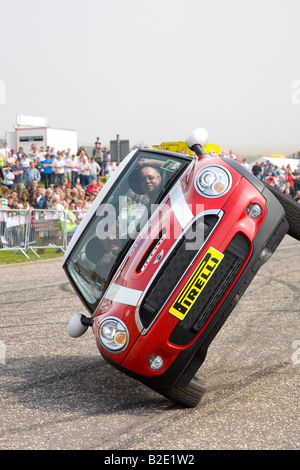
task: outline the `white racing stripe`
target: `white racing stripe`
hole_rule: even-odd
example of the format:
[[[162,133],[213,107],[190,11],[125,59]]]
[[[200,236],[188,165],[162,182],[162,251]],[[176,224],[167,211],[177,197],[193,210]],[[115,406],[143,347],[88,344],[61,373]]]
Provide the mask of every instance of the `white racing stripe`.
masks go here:
[[[106,299],[116,302],[128,305],[135,306],[137,305],[140,297],[143,292],[143,291],[125,287],[117,284],[111,284],[105,296]]]
[[[185,197],[183,193],[181,184],[179,183],[170,194],[170,199],[172,208],[177,219],[182,228],[186,227],[186,226],[194,217],[194,216],[189,206],[186,201]]]

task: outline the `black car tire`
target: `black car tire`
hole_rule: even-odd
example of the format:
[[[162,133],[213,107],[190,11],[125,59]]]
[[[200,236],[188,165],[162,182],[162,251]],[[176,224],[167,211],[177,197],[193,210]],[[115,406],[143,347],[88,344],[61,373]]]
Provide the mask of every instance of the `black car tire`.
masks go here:
[[[286,217],[289,227],[288,235],[300,241],[300,204],[295,201],[282,193],[277,189],[267,183],[264,183],[265,185],[272,193],[278,200],[282,205],[285,211]]]
[[[176,386],[171,390],[163,395],[172,401],[185,407],[192,408],[197,406],[201,400],[205,392],[205,388],[204,384],[201,379],[200,379],[195,376],[187,385],[183,387],[180,386]]]

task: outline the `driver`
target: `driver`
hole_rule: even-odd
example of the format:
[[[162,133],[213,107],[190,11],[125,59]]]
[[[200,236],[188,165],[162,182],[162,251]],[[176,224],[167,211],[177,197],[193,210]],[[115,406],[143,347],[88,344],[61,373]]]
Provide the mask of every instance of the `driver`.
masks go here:
[[[129,178],[129,185],[131,189],[135,193],[139,195],[146,195],[148,198],[148,203],[154,203],[157,201],[158,197],[162,190],[163,186],[162,176],[158,168],[154,164],[141,160],[131,174]],[[154,160],[155,164],[159,163]]]
[[[138,177],[140,186],[143,193],[148,195],[151,203],[156,201],[161,191],[162,187],[162,179],[160,174],[158,170],[151,166],[144,166],[139,170]]]

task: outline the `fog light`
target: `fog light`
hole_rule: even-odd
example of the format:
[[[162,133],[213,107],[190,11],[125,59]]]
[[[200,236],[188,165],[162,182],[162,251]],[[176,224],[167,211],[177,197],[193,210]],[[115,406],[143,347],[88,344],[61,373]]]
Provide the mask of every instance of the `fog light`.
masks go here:
[[[247,214],[250,218],[255,219],[259,218],[260,217],[262,213],[262,209],[258,204],[254,203],[252,204],[250,204],[247,208]]]
[[[149,367],[153,370],[160,370],[163,366],[164,362],[163,360],[160,356],[156,355],[152,355],[149,359],[148,361]]]

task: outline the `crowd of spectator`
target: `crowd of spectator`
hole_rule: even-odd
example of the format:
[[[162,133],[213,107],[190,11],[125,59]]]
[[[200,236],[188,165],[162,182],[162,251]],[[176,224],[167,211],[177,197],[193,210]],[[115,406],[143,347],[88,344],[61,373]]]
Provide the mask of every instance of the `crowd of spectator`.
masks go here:
[[[228,155],[224,150],[219,156],[222,157],[228,157],[237,161],[248,170],[251,171],[253,175],[277,189],[288,197],[295,200],[296,202],[300,203],[300,160],[296,169],[293,170],[289,164],[280,166],[276,165],[269,160],[262,162],[256,161],[250,170],[250,166],[245,158],[242,159],[239,155],[235,155],[231,150]]]
[[[6,143],[0,150],[0,177],[1,187],[0,208],[29,209],[53,209],[58,205],[65,209],[69,208],[70,203],[77,210],[87,210],[107,179],[116,168],[115,163],[111,161],[109,149],[102,147],[101,141],[97,138],[91,156],[87,155],[83,147],[79,148],[76,155],[71,153],[70,149],[56,151],[54,147],[38,148],[33,143],[26,155],[21,147],[17,153],[15,149],[9,149]]]
[[[291,198],[300,203],[300,161],[296,169],[292,170],[289,164],[283,165],[280,167],[270,162],[270,160],[265,161],[267,162],[259,163],[258,160],[252,168],[252,173],[257,177],[263,181],[274,187],[287,196]]]
[[[71,203],[76,210],[87,210],[107,179],[116,168],[115,163],[111,162],[110,153],[108,149],[102,146],[101,140],[97,138],[91,156],[87,155],[83,147],[79,148],[76,155],[71,153],[70,149],[57,151],[52,147],[37,149],[34,143],[26,155],[20,147],[18,152],[8,148],[7,143],[0,150],[0,178],[1,186],[0,209],[5,207],[25,210],[29,208],[38,209],[50,209],[58,207],[67,209]],[[278,167],[268,160],[264,163],[256,162],[251,171],[256,177],[266,182],[300,203],[300,162],[296,170],[292,171],[289,165]],[[250,167],[246,160],[230,151],[228,155],[224,152],[220,153],[220,157],[227,156],[237,161],[250,171]]]

